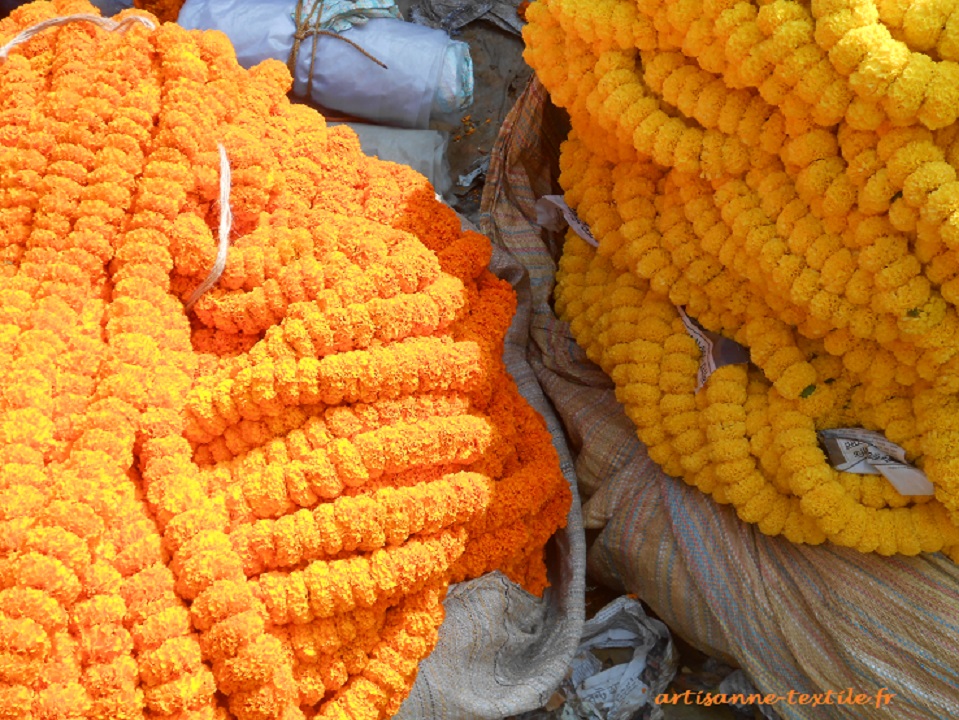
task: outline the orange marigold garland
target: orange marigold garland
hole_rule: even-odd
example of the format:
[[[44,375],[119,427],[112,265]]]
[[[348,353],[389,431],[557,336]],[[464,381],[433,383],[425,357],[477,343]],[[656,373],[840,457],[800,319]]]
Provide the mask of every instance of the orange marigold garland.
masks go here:
[[[436,640],[447,584],[498,569],[537,594],[547,586],[542,545],[564,521],[570,498],[544,423],[519,396],[502,363],[502,344],[515,304],[510,287],[487,272],[490,245],[437,202],[427,182],[409,169],[364,157],[352,132],[327,128],[319,114],[287,102],[288,72],[277,62],[242,71],[223,35],[136,24],[120,33],[79,21],[45,29],[0,60],[0,360],[7,382],[1,392],[0,633],[8,661],[0,678],[0,717],[181,718],[382,718],[395,713]],[[224,274],[187,315],[183,305],[213,267],[221,208],[219,144],[230,162],[231,245]],[[83,0],[22,6],[0,24],[0,46],[25,29],[58,15],[91,13]]]

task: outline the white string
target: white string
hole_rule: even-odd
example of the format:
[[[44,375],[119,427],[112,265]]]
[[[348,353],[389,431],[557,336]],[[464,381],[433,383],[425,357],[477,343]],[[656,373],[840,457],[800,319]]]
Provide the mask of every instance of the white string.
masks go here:
[[[220,160],[220,212],[218,253],[213,267],[207,277],[188,299],[185,308],[188,312],[202,295],[217,283],[225,268],[229,246],[233,219],[230,204],[231,182],[231,170],[224,145],[218,145]],[[45,29],[74,22],[90,22],[109,31],[124,31],[135,24],[140,23],[152,30],[156,29],[156,24],[144,16],[130,15],[119,21],[90,14],[76,14],[48,19],[28,28],[17,35],[0,48],[0,60],[6,59],[11,49],[26,42]]]
[[[73,22],[90,22],[109,31],[125,31],[135,24],[140,23],[152,30],[156,29],[155,23],[146,17],[138,15],[129,15],[119,21],[90,14],[76,14],[52,18],[43,21],[24,30],[0,48],[0,60],[6,59],[11,49],[26,42],[39,33],[48,28],[67,24]]]
[[[228,158],[224,145],[218,145],[220,157],[220,212],[218,253],[212,269],[207,277],[189,298],[185,306],[185,310],[189,311],[202,295],[215,285],[225,268],[230,242],[230,234],[232,227],[232,213],[230,205],[231,179],[231,172]]]

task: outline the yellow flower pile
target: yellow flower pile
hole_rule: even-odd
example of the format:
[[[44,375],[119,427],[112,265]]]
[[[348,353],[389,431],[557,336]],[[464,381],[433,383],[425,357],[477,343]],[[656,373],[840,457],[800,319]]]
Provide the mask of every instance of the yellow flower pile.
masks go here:
[[[571,497],[544,421],[522,400],[502,361],[503,340],[516,304],[512,288],[487,270],[491,246],[436,199],[428,182],[409,168],[365,157],[352,131],[328,128],[319,113],[288,101],[289,73],[279,62],[242,70],[225,36],[150,22],[112,33],[87,21],[47,27],[0,58],[0,551],[0,720],[378,719],[395,714],[436,641],[447,585],[497,569],[536,594],[547,586],[543,544],[564,521]],[[0,23],[0,46],[51,17],[94,12],[84,0],[24,5]],[[233,172],[228,198],[233,220],[225,272],[188,312],[184,305],[213,269],[222,215],[220,146]]]
[[[702,489],[766,533],[809,544],[826,541],[868,552],[916,554],[943,550],[959,558],[959,45],[951,6],[842,0],[806,4],[789,0],[539,0],[527,10],[526,57],[556,102],[570,113],[573,131],[562,149],[561,180],[568,202],[591,227],[597,248],[570,234],[557,277],[556,307],[590,357],[608,372],[651,455],[669,473]],[[933,483],[935,496],[903,496],[882,476],[836,472],[819,443],[818,430],[865,427],[898,444]],[[705,327],[748,347],[751,364],[721,366],[697,392],[700,351],[681,321],[678,307]]]

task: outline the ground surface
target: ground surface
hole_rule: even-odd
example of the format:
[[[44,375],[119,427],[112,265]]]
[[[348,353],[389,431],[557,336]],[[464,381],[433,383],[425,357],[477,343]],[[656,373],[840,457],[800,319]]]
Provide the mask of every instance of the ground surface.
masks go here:
[[[479,20],[464,27],[455,39],[469,43],[474,69],[474,103],[464,114],[459,124],[451,129],[448,155],[456,199],[455,208],[475,223],[483,187],[483,174],[478,175],[473,182],[463,185],[457,184],[461,176],[467,176],[487,162],[503,120],[532,75],[532,71],[522,59],[523,43],[519,36],[505,31],[490,22]],[[398,0],[397,4],[407,19],[416,0]]]

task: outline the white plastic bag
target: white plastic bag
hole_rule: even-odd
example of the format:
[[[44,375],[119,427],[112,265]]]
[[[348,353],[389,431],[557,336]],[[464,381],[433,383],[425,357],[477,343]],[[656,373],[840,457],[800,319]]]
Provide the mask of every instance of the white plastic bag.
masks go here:
[[[448,195],[452,189],[449,163],[446,153],[449,141],[448,134],[433,130],[395,128],[355,123],[345,123],[357,133],[364,154],[375,156],[383,160],[407,165],[424,175],[440,195]],[[331,126],[339,124],[330,122]]]
[[[472,64],[467,44],[451,40],[445,32],[389,18],[374,18],[340,33],[385,64],[387,69],[382,68],[347,43],[328,36],[311,36],[301,42],[297,60],[293,91],[300,96],[307,96],[310,65],[313,60],[312,100],[327,108],[380,123],[412,128],[427,128],[432,117],[464,110],[472,102],[473,80]],[[293,47],[295,0],[187,0],[179,13],[178,24],[189,29],[215,29],[223,32],[232,40],[240,65],[250,67],[270,57],[286,62]],[[318,41],[314,59],[313,41]]]

